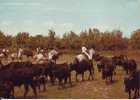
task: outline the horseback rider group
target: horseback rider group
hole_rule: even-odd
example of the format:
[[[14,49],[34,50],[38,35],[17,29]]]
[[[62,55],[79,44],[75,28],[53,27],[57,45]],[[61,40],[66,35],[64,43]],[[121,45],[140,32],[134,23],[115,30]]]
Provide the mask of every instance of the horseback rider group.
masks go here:
[[[36,60],[36,62],[38,62],[38,63],[43,63],[45,61],[49,60],[49,61],[52,61],[52,62],[57,62],[55,61],[54,56],[56,56],[58,54],[58,51],[55,50],[54,48],[51,50],[48,53],[47,52],[45,52],[45,50],[44,49],[39,49],[38,47],[36,50],[37,50],[37,54],[34,56],[34,58]],[[47,54],[46,53],[47,53]]]
[[[59,53],[55,48],[51,48],[51,50],[49,50],[49,53],[47,49],[43,49],[39,47],[37,49],[36,47],[36,52],[34,56],[33,57],[34,61],[38,62],[36,63],[44,62],[48,60],[53,62],[56,63],[56,59],[58,58]],[[90,60],[88,61],[92,60],[93,54],[95,54],[95,50],[92,48],[88,50],[84,45],[81,49],[82,53],[76,56],[76,60],[77,58],[79,62],[83,60]],[[17,53],[12,53],[11,56],[12,61],[15,61],[13,60],[17,57],[19,62],[20,60],[21,62],[24,50],[21,48],[19,48]],[[0,53],[4,54],[5,52],[9,52],[5,49],[4,49],[0,51],[2,52]]]
[[[48,60],[53,62],[56,63],[57,56],[59,53],[56,49],[52,48],[49,52],[45,49],[41,49],[40,47],[38,48],[36,48],[36,53],[33,58],[34,58],[34,59],[37,63],[41,63],[47,61]],[[93,58],[94,53],[95,55],[95,50],[92,48],[88,50],[85,46],[82,46],[81,50],[81,54],[77,55],[76,58],[78,61],[79,62],[84,61],[82,60],[86,60],[91,61]],[[18,59],[21,59],[23,50],[22,48],[19,48],[17,55]]]

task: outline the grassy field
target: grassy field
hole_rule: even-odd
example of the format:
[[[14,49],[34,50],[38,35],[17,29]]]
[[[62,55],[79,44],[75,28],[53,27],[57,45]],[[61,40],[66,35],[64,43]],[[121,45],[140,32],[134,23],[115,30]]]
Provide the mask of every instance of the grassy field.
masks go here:
[[[74,78],[75,72],[72,73],[73,85],[72,87],[66,86],[68,88],[63,89],[59,89],[58,90],[57,85],[53,86],[48,83],[47,85],[46,83],[47,90],[44,92],[38,92],[38,98],[60,98],[58,99],[74,98],[72,99],[76,98],[91,99],[89,98],[96,99],[112,99],[110,98],[119,99],[123,99],[128,98],[128,97],[127,93],[124,92],[123,79],[125,74],[122,68],[118,67],[116,72],[117,72],[115,77],[114,75],[114,80],[115,80],[113,84],[105,84],[104,80],[101,79],[101,75],[97,70],[95,61],[94,63],[95,73],[94,80],[91,81],[75,82]],[[62,56],[57,63],[61,63],[65,62],[69,63],[73,60],[74,54],[66,54]],[[137,55],[140,55],[140,52],[134,53],[136,52],[130,53],[127,52],[127,54],[129,57],[135,59],[140,65],[140,57]],[[23,87],[20,87],[15,89],[16,97],[21,99],[24,92],[24,91]],[[33,94],[31,90],[31,88],[27,98],[34,98]],[[108,56],[113,54],[114,56],[113,52],[107,52],[105,53],[103,52],[101,53],[107,56]],[[85,78],[87,81],[88,72],[86,72]],[[80,75],[79,78],[80,80]]]

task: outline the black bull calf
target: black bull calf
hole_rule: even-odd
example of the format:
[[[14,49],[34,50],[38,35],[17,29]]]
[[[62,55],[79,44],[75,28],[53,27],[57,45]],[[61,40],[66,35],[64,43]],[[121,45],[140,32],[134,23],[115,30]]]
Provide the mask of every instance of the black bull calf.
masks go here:
[[[71,81],[71,75],[69,67],[67,63],[57,64],[56,64],[52,62],[48,63],[48,66],[45,71],[45,75],[50,77],[52,84],[54,84],[56,78],[57,80],[58,78],[59,84],[59,86],[63,87],[64,85],[65,84],[66,84],[69,79],[70,86],[71,84],[72,86]],[[64,80],[64,84],[63,82]]]
[[[38,75],[38,73],[36,69],[37,68],[33,68],[31,63],[29,62],[14,62],[9,64],[5,66],[3,66],[0,70],[0,83],[7,84],[7,85],[12,86],[11,90],[10,90],[11,92],[10,93],[12,92],[13,97],[14,95],[14,86],[21,86],[23,84],[25,89],[24,96],[24,98],[27,94],[29,90],[29,87],[30,85],[33,90],[35,96],[37,96],[36,85],[36,80],[34,80],[34,77]],[[10,97],[9,96],[12,94],[7,94],[8,96],[6,97]],[[11,83],[9,84],[6,83]]]
[[[78,81],[77,77],[78,77],[79,74],[82,74],[82,80],[84,80],[84,73],[85,71],[89,71],[89,75],[88,79],[89,81],[91,76],[92,80],[93,80],[94,69],[92,61],[84,60],[80,62],[79,62],[75,59],[74,63],[71,63],[70,65],[70,69],[71,71],[75,71],[76,73],[76,81]]]
[[[105,79],[107,83],[108,78],[111,83],[112,81],[113,74],[115,74],[115,69],[116,67],[111,58],[105,57],[102,58],[102,60],[101,58],[99,62],[101,62],[97,64],[98,69],[99,73],[101,70],[102,74],[102,79]]]

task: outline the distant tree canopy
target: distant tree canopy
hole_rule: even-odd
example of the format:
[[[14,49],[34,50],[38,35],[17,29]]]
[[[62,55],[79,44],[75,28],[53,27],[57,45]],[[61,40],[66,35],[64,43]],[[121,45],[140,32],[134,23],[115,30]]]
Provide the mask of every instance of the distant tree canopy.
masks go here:
[[[0,33],[0,48],[4,48],[9,47],[12,45],[12,37],[8,35],[5,35],[1,30]]]
[[[130,41],[132,48],[136,49],[140,49],[140,29],[139,29],[135,31],[134,31],[131,36]]]
[[[96,28],[92,29],[91,28],[88,30],[83,31],[78,34],[72,31],[65,33],[64,33],[62,37],[57,37],[55,31],[51,30],[49,30],[48,35],[45,36],[41,35],[31,36],[30,33],[26,32],[20,32],[15,36],[6,35],[4,32],[0,31],[0,48],[18,48],[20,47],[25,48],[34,49],[38,47],[45,48],[50,48],[55,47],[59,49],[62,49],[79,50],[83,45],[89,48],[92,47],[98,50],[121,50],[126,49],[129,47],[131,47],[133,49],[140,49],[140,29],[137,30],[133,32],[130,38],[123,37],[123,32],[122,32],[119,30],[114,30],[110,32],[109,31],[103,32],[101,32],[97,29]]]

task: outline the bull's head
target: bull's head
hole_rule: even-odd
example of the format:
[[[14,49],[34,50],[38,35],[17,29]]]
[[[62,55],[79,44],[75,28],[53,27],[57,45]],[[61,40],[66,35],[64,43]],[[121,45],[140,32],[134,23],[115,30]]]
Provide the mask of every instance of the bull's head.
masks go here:
[[[70,71],[72,71],[76,69],[77,65],[76,63],[70,63],[69,65]]]
[[[97,64],[98,72],[101,72],[101,69],[105,66],[103,64],[99,63]]]

